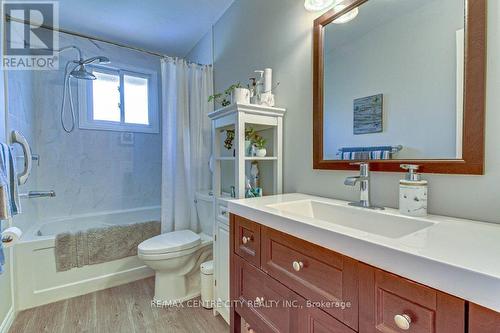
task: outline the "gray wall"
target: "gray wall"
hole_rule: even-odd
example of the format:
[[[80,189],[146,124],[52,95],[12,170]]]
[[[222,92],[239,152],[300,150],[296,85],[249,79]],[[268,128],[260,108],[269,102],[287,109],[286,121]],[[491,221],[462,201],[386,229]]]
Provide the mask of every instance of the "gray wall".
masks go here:
[[[438,0],[422,4],[421,0],[415,3],[416,8],[407,8],[405,1],[394,2],[392,11],[387,10],[387,2],[369,1],[361,6],[358,16],[352,21],[343,25],[329,24],[325,30],[325,66],[324,151],[326,159],[338,159],[337,152],[341,147],[403,145],[403,150],[394,157],[401,159],[435,159],[456,157],[456,130],[457,60],[456,31],[464,28],[464,3],[456,0]],[[383,132],[358,135],[353,135],[353,100],[359,98],[378,94],[384,94],[383,123]],[[379,12],[384,10],[392,14],[383,23],[379,23]]]
[[[121,132],[89,130],[80,130],[77,126],[74,132],[68,134],[63,131],[60,122],[60,108],[64,68],[67,61],[76,57],[76,51],[66,51],[61,54],[59,71],[12,71],[8,73],[9,101],[9,112],[8,125],[10,129],[18,129],[26,135],[32,147],[33,152],[40,155],[40,165],[33,168],[33,173],[26,185],[22,186],[21,191],[36,190],[55,190],[58,197],[49,199],[22,200],[24,214],[15,217],[14,224],[24,229],[32,225],[33,221],[84,214],[160,205],[161,169],[161,134],[134,133],[135,143],[131,145],[124,145],[120,143]],[[154,56],[109,44],[61,33],[59,46],[76,45],[82,49],[85,58],[96,55],[106,55],[113,62],[156,71],[159,86],[158,96],[161,96],[160,58]],[[75,109],[78,111],[79,97],[75,79],[74,84]],[[161,115],[161,104],[158,98],[158,107]],[[17,161],[22,165],[22,159]]]
[[[212,64],[212,32],[211,30],[207,32],[186,56],[185,58],[189,61],[201,64]]]
[[[312,35],[313,21],[321,13],[308,13],[303,6],[303,1],[275,0],[237,0],[214,26],[214,45],[215,91],[219,91],[233,82],[244,81],[257,69],[273,67],[275,78],[282,83],[276,93],[277,105],[288,107],[288,111],[285,119],[284,148],[284,191],[289,192],[301,192],[349,200],[356,200],[359,194],[357,188],[349,188],[343,185],[344,178],[354,172],[312,170]],[[430,193],[429,209],[431,213],[482,220],[500,223],[499,192],[497,187],[500,182],[500,132],[497,128],[500,123],[500,93],[500,17],[500,3],[495,0],[488,0],[488,61],[486,128],[486,172],[485,176],[424,175],[430,182]],[[404,176],[400,173],[374,173],[372,183],[375,204],[393,207],[398,206],[398,180]]]

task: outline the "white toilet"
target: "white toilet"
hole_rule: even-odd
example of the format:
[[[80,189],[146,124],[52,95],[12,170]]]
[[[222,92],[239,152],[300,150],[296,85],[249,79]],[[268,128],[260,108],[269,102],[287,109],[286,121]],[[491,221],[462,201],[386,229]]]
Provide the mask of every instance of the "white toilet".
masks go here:
[[[198,234],[190,230],[182,230],[165,233],[146,240],[138,245],[138,256],[149,267],[155,271],[155,301],[168,303],[181,302],[196,297],[200,295],[200,274],[199,270],[200,264],[212,258],[212,244],[213,240],[211,236],[213,232],[213,196],[210,191],[196,193],[196,203],[200,228],[202,232]]]

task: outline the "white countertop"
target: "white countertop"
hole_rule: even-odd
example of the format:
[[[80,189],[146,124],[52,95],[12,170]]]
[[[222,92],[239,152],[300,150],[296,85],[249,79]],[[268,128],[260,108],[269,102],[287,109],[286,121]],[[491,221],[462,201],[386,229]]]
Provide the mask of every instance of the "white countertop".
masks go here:
[[[434,215],[430,215],[422,219],[434,223],[431,226],[400,238],[389,238],[354,229],[329,222],[281,211],[268,205],[311,199],[321,202],[346,206],[348,202],[297,193],[229,201],[228,205],[230,212],[345,255],[363,262],[486,307],[500,312],[500,225]],[[387,208],[383,211],[373,211],[377,214],[400,215],[398,210]]]

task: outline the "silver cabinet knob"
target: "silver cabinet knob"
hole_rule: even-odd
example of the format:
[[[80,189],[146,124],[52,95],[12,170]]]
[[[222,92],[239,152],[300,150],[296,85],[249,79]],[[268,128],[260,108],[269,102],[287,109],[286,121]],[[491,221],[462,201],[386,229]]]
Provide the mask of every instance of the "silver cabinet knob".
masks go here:
[[[248,236],[243,236],[242,238],[242,242],[243,244],[247,244],[248,242],[252,241],[252,236],[246,237]]]
[[[299,261],[294,261],[292,265],[294,270],[298,272],[299,271],[304,267],[303,263]]]
[[[394,321],[397,327],[403,330],[408,330],[410,329],[410,325],[412,321],[409,315],[405,314],[399,315],[399,314],[394,316]]]

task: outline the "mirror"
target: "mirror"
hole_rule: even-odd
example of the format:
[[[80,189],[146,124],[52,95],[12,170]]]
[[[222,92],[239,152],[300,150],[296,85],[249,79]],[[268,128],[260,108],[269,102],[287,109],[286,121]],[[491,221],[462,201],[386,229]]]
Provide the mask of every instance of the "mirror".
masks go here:
[[[459,173],[482,173],[484,137],[484,54],[485,7],[484,0],[477,2],[458,0],[346,0],[315,21],[314,78],[314,155],[315,169],[347,169],[353,161],[370,161],[380,171],[396,171],[401,163],[411,162],[423,165],[424,172]],[[473,105],[472,100],[480,103]]]

